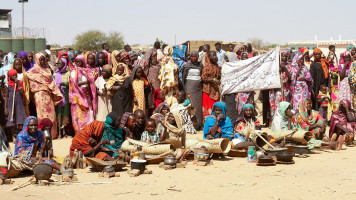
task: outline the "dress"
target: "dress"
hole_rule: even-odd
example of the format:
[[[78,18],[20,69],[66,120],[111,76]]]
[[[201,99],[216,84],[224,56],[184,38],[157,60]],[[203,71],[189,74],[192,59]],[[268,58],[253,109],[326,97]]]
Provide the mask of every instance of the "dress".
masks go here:
[[[123,83],[121,84],[118,82],[115,83],[115,86],[120,86],[120,89],[116,91],[115,92],[112,101],[112,111],[114,112],[118,112],[120,115],[121,116],[126,112],[131,112],[132,110],[132,101],[131,103],[132,95],[132,88],[131,84],[130,79],[125,79]]]
[[[8,96],[7,109],[8,113],[6,127],[16,126],[20,124],[23,124],[26,119],[27,116],[25,110],[23,102],[23,98],[20,92],[21,91],[16,91],[14,104],[15,104],[13,120],[15,121],[11,122],[12,111],[12,107],[14,87],[8,86]]]
[[[132,112],[134,112],[139,109],[145,111],[145,106],[146,104],[144,92],[145,85],[149,84],[143,79],[145,78],[142,78],[138,80],[133,80],[132,84],[132,88],[134,96],[136,99],[138,103],[138,104],[133,103],[133,108]]]
[[[298,111],[300,102],[305,98],[310,98],[311,94],[310,90],[312,85],[313,85],[313,80],[310,75],[309,71],[306,66],[302,66],[302,68],[300,72],[298,77],[300,78],[304,78],[308,81],[298,81],[297,78],[297,74],[298,70],[296,67],[292,67],[291,72],[292,82],[291,80],[292,100],[293,110]]]
[[[154,83],[152,84],[153,90],[159,89],[160,87],[160,82],[157,78],[159,74],[161,66],[157,60],[157,50],[153,48],[151,48],[145,53],[144,57],[140,60],[139,65],[140,66],[144,69],[144,72],[148,80],[149,81],[154,80]]]
[[[112,111],[112,96],[108,95],[105,91],[105,96],[98,96],[98,109],[96,115],[96,120],[99,121],[104,121],[106,120],[106,116]],[[105,84],[110,80],[108,79],[104,79],[101,75],[95,82],[95,86],[96,86],[98,91],[102,93],[104,93]]]
[[[354,61],[351,66],[348,77],[349,82],[350,86],[350,88],[352,96],[352,102],[353,108],[356,108],[356,61]],[[354,109],[354,113],[356,113],[356,109]]]

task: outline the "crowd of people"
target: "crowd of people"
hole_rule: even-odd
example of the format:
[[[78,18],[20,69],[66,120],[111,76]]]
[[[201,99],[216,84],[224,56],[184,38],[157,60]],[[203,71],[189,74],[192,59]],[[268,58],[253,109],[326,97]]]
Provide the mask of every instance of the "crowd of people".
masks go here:
[[[257,91],[220,95],[221,70],[225,62],[236,62],[258,56],[257,52],[253,50],[251,45],[230,44],[227,51],[222,50],[222,43],[216,43],[213,51],[209,45],[201,46],[198,51],[188,52],[186,45],[168,46],[155,42],[152,48],[140,56],[127,44],[123,50],[110,51],[108,44],[103,44],[103,51],[97,52],[59,51],[55,60],[51,60],[51,51],[29,52],[8,52],[4,58],[0,73],[1,88],[0,93],[0,118],[2,127],[8,134],[8,139],[15,142],[15,155],[27,150],[41,151],[44,155],[54,151],[45,151],[51,144],[46,141],[69,136],[73,137],[70,152],[72,157],[76,149],[86,156],[107,160],[128,156],[120,150],[123,142],[128,138],[156,144],[166,140],[174,141],[177,147],[185,146],[186,135],[203,130],[203,139],[227,138],[235,144],[249,141],[245,129],[252,124],[257,130],[264,126],[274,131],[282,131],[295,129],[313,132],[314,139],[339,143],[339,148],[344,142],[348,145],[353,145],[355,123],[356,101],[356,47],[351,45],[339,56],[335,54],[335,46],[329,46],[329,52],[323,52],[317,48],[310,52],[307,47],[294,51],[288,48],[281,50],[280,58],[281,88],[260,91],[259,98],[254,97]],[[256,98],[263,103],[263,123],[259,122],[256,117]],[[50,131],[50,137],[45,137],[44,130]],[[330,132],[326,133],[326,126],[330,126]],[[49,161],[56,168],[56,163]]]

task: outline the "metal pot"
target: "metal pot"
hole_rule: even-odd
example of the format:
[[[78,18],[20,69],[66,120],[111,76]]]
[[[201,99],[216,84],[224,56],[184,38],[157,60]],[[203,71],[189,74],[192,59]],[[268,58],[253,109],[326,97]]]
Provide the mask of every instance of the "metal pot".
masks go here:
[[[309,152],[308,146],[298,145],[299,146],[294,146],[294,153],[302,155],[303,154],[308,154]]]
[[[277,156],[275,155],[279,152],[283,152],[287,150],[287,148],[277,148],[273,149],[267,149],[268,155],[271,156]]]
[[[267,156],[263,155],[264,156],[260,156],[257,160],[258,160],[258,163],[273,163],[274,161],[272,157],[271,156]]]
[[[73,178],[74,176],[74,169],[72,168],[66,168],[68,169],[63,169],[62,172],[62,176],[64,177]]]
[[[146,160],[142,160],[134,159],[135,160],[131,160],[131,168],[132,170],[135,169],[142,171],[146,170],[145,169],[146,164]]]
[[[43,163],[42,163],[35,165],[33,168],[33,172],[36,179],[37,180],[49,180],[51,178],[52,174],[52,168],[49,164]]]
[[[293,158],[294,154],[295,153],[287,152],[278,152],[276,155],[278,161],[287,162],[291,162]]]
[[[176,158],[171,155],[168,155],[164,160],[164,164],[166,165],[175,166],[177,162]]]

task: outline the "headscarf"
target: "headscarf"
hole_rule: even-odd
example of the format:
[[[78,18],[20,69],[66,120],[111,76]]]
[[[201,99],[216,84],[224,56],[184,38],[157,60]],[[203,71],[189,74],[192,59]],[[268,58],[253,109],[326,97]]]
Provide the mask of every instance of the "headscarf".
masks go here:
[[[238,53],[236,52],[241,49],[243,46],[244,48],[243,44],[237,43],[239,44],[236,44],[233,50],[234,53]]]
[[[281,50],[281,54],[287,54],[288,55],[290,51],[289,49],[285,48]]]
[[[104,52],[98,52],[96,55],[96,66],[100,67],[99,66],[99,56],[102,54],[106,56]],[[108,64],[107,59],[103,59],[105,60],[103,67],[104,66],[107,64]]]
[[[226,104],[223,102],[216,102],[213,106],[212,111],[212,115],[207,117],[203,130],[204,134],[203,138],[206,139],[207,135],[210,133],[210,129],[215,125],[216,119],[215,113],[214,111],[215,107],[219,107],[222,111],[224,118],[219,121],[218,124],[218,133],[220,133],[221,134],[217,134],[216,133],[215,138],[223,137],[221,138],[227,138],[230,140],[232,139],[233,135],[233,126],[231,120],[227,115],[226,117]]]
[[[330,121],[329,137],[331,138],[334,132],[336,132],[336,126],[337,124],[344,125],[347,123],[347,117],[346,113],[342,112],[340,108],[340,105],[343,101],[344,103],[344,105],[350,110],[351,108],[351,102],[348,100],[342,100],[339,104],[339,106],[337,110],[332,113]],[[354,118],[354,116],[352,112],[350,111],[352,118]]]
[[[351,68],[352,63],[350,60],[350,64],[349,62],[348,66],[344,66],[342,67],[341,63],[342,64],[344,65],[345,64],[344,57],[350,55],[351,57],[351,52],[347,50],[341,54],[340,63],[339,68],[338,66],[338,71],[342,71],[343,70],[343,67],[347,67],[346,68],[346,73],[348,73],[350,68]]]
[[[123,73],[122,75],[114,74],[113,73],[108,82],[106,82],[105,86],[108,92],[109,91],[110,91],[109,95],[113,95],[114,92],[111,92],[112,88],[115,84],[117,82],[119,82],[119,84],[123,84],[125,80],[129,77],[127,74]],[[107,64],[103,66],[102,70],[107,70],[112,73],[113,68],[112,65],[113,64]]]
[[[125,112],[121,119],[120,123],[120,127],[122,128],[125,127],[128,120],[131,115],[135,115],[133,113],[129,112]]]
[[[301,52],[304,56],[306,53],[310,53],[309,52],[308,48],[304,47],[300,48],[299,52]]]
[[[130,77],[130,81],[133,82],[135,78],[136,71],[140,68],[143,70],[143,68],[139,66],[135,66],[132,71]],[[142,74],[144,81],[148,83],[147,80],[147,79],[144,73],[142,73]]]
[[[189,69],[198,69],[201,73],[203,66],[198,60],[199,58],[199,52],[194,50],[194,51],[191,52],[190,55],[197,55],[197,62],[193,64],[191,61],[189,61],[183,65],[183,72],[182,76],[183,80],[185,80],[188,74]]]
[[[31,155],[35,144],[36,144],[38,140],[39,144],[39,148],[41,148],[42,147],[44,142],[44,138],[41,132],[38,129],[35,135],[30,135],[28,132],[28,127],[30,120],[35,119],[37,120],[37,118],[33,116],[30,116],[25,120],[22,131],[18,134],[16,138],[15,149],[15,155],[17,155],[24,151],[29,151],[30,156]]]
[[[168,113],[167,114],[165,118],[165,126],[166,126],[168,130],[167,130],[169,135],[169,139],[177,140],[182,137],[182,139],[184,138],[185,140],[184,134],[185,130],[183,126],[181,116],[179,112],[179,111],[175,110],[177,111],[172,111]],[[176,126],[170,124],[168,120],[169,114],[172,114],[174,117],[176,124]]]
[[[159,113],[163,110],[161,109],[168,107],[166,108],[170,108],[170,107],[167,103],[163,102],[159,104],[154,111],[154,114]]]
[[[301,57],[302,59],[303,55],[301,52],[297,52],[294,54],[294,58],[293,56],[291,66],[297,68],[298,70],[299,66],[298,68],[298,62],[300,59]]]
[[[83,63],[83,68],[87,66],[87,63],[84,55],[79,55],[75,58],[78,59],[80,59]]]
[[[67,52],[67,53],[70,60],[73,60],[74,58],[74,54],[70,51]]]
[[[246,108],[252,108],[250,109],[254,110],[254,106],[252,104],[248,103],[243,106],[243,110],[244,112]]]
[[[67,60],[65,58],[61,58],[61,59],[64,63],[65,64],[63,68],[61,69],[58,68],[55,72],[55,80],[56,84],[59,88],[63,96],[65,96],[64,90],[62,86],[60,86],[60,83],[62,83],[62,74],[66,73],[67,71]],[[58,105],[59,107],[63,107],[64,106],[66,102],[65,98],[63,98],[63,100]]]
[[[120,118],[119,113],[115,112],[110,112],[107,116],[105,121],[104,124],[104,132],[101,141],[105,140],[114,141],[116,142],[114,144],[108,143],[110,144],[105,144],[101,146],[111,150],[115,151],[121,148],[121,146],[124,140],[123,135],[123,131],[121,127],[115,127],[115,123],[120,120]],[[110,155],[108,156],[114,157],[118,157],[120,153],[116,152],[105,152]]]
[[[179,79],[182,80],[183,66],[185,63],[186,58],[186,54],[187,46],[183,45],[176,45],[178,46],[174,46],[173,51],[172,57],[175,63],[178,65],[179,69]]]
[[[354,47],[355,49],[355,46],[353,45],[349,45],[346,47],[346,51],[347,50],[351,52]]]
[[[49,126],[53,126],[53,122],[48,118],[45,118],[41,119],[38,125],[38,127],[41,131],[42,129],[43,131],[44,127]]]
[[[298,126],[303,121],[307,123],[308,124],[307,128],[309,128],[309,126],[314,124],[316,123],[317,115],[318,117],[318,112],[314,110],[311,110],[312,119],[311,117],[311,120],[307,110],[307,101],[311,101],[310,99],[306,98],[304,98],[301,102],[299,108],[299,113],[297,117],[298,118],[297,120]]]
[[[160,89],[156,89],[153,94],[153,96],[155,108],[157,108],[163,101],[159,99],[159,97]]]
[[[116,58],[120,53],[118,50],[114,50],[112,53],[112,58],[113,70],[113,74],[116,74],[117,67],[120,65],[123,65],[124,67],[124,73],[128,75],[129,74],[130,74],[128,66],[125,65],[127,64],[122,63],[121,60],[122,58],[120,54],[120,58],[119,62]],[[129,54],[125,52],[127,54],[125,54],[126,56],[129,55]]]
[[[242,111],[244,111],[240,113],[240,115],[237,120],[236,120],[234,124],[235,126],[241,121],[247,121],[245,117],[245,116],[244,112],[246,108],[251,108],[253,112],[252,111],[252,115],[250,119],[248,120],[251,121],[256,122],[257,120],[257,119],[254,112],[254,106],[252,104],[248,103],[244,105]]]
[[[204,66],[202,70],[202,74],[201,76],[203,80],[214,79],[219,79],[221,74],[219,67],[217,64],[212,64],[210,61],[208,54],[206,54],[205,57],[205,61]],[[203,92],[207,93],[211,99],[218,101],[220,98],[219,91],[220,83],[214,82],[210,82],[206,83],[203,83]]]
[[[9,52],[4,58],[3,67],[0,68],[0,77],[1,75],[5,75],[4,83],[5,82],[6,84],[8,77],[7,79],[7,74],[8,72],[11,68],[14,62],[15,58],[15,54],[11,52]]]
[[[15,88],[16,82],[13,81],[9,78],[12,77],[10,76],[17,75],[17,71],[15,69],[11,69],[8,71],[7,78],[8,76],[8,80],[7,84],[13,88]],[[23,89],[23,82],[21,81],[19,81],[20,84]],[[17,91],[19,91],[19,87],[17,85],[16,90]]]
[[[272,122],[271,130],[274,131],[281,131],[288,130],[288,116],[286,116],[285,111],[289,108],[291,104],[289,102],[283,101],[281,102],[280,102],[277,108],[277,111],[273,117]]]
[[[20,51],[18,55],[18,58],[22,59],[20,58],[24,56],[25,56],[25,57],[27,61],[25,65],[23,62],[23,66],[26,72],[32,68],[34,66],[32,65],[31,65],[28,59],[28,56],[26,52],[22,51]]]
[[[324,76],[327,80],[328,76],[328,65],[327,67],[328,62],[323,58],[322,57],[318,60],[317,58],[316,60],[315,54],[318,53],[322,54],[322,52],[319,48],[315,48],[317,49],[314,49],[313,53],[313,57],[315,62],[319,62],[321,63],[324,74]]]

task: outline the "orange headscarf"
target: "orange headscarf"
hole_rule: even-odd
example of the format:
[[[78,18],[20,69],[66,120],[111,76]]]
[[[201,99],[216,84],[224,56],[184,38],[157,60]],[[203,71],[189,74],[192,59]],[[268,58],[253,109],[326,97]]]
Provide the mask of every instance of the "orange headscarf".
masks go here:
[[[328,61],[323,58],[319,59],[320,60],[316,59],[315,54],[315,53],[319,53],[322,54],[322,52],[319,48],[315,48],[317,49],[314,49],[313,53],[314,61],[319,62],[321,62],[322,67],[324,72],[324,76],[327,80],[328,76]]]

